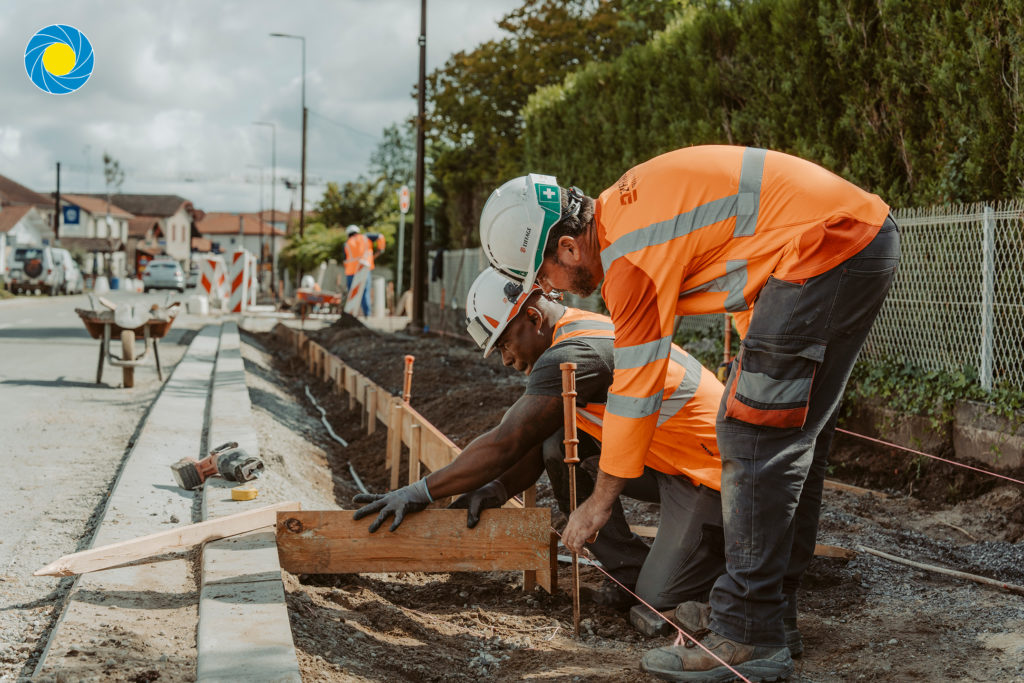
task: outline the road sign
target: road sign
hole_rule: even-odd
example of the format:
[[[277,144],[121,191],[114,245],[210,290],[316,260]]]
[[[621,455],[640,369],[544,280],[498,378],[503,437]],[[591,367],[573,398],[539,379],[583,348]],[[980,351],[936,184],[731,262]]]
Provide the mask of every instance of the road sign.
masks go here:
[[[65,225],[80,224],[80,209],[76,206],[62,206],[63,216],[63,221]]]
[[[399,189],[399,198],[400,210],[402,214],[408,213],[410,206],[410,192],[408,186],[404,185]]]

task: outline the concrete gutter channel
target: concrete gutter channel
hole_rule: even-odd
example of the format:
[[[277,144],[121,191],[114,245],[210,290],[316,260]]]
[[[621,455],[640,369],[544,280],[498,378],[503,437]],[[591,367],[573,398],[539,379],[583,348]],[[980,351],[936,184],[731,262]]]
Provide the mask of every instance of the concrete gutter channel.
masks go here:
[[[79,576],[41,656],[32,680],[53,681],[124,679],[154,671],[166,680],[231,681],[302,681],[291,634],[273,527],[267,528],[207,544],[202,552],[201,579],[197,606],[192,553],[177,553],[149,562]],[[113,488],[93,539],[92,548],[167,530],[169,524],[186,525],[192,521],[194,496],[175,486],[168,466],[184,455],[199,457],[222,442],[235,441],[252,454],[260,451],[253,423],[237,324],[231,322],[203,327],[161,391]],[[229,483],[214,477],[202,489],[202,520],[215,518],[279,502],[272,497],[240,502],[231,500]]]

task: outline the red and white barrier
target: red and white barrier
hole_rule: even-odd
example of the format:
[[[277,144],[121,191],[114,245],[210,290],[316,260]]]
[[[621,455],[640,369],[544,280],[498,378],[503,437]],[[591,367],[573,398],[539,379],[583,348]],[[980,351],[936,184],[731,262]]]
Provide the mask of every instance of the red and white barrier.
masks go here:
[[[255,281],[255,259],[253,255],[245,250],[241,249],[232,253],[229,278],[230,282],[230,292],[227,311],[240,313],[245,311],[249,306],[254,304],[256,292]]]
[[[208,254],[198,259],[200,269],[199,288],[206,293],[209,298],[221,301],[226,300],[228,295],[226,284],[226,270],[223,258],[218,255]]]

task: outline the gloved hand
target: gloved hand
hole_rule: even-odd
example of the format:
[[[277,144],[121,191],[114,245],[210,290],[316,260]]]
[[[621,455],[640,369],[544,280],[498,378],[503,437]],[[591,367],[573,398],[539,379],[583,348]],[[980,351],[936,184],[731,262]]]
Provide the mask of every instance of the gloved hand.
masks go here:
[[[428,491],[425,477],[407,486],[385,494],[358,494],[353,498],[353,502],[364,505],[354,512],[353,519],[357,520],[379,510],[379,514],[369,528],[370,533],[374,533],[388,517],[394,515],[394,520],[389,530],[394,532],[402,522],[406,513],[418,512],[426,508],[433,500]]]
[[[500,480],[495,480],[475,490],[462,495],[450,505],[448,509],[467,509],[467,528],[474,528],[479,521],[480,513],[484,509],[501,507],[509,498],[505,487]]]

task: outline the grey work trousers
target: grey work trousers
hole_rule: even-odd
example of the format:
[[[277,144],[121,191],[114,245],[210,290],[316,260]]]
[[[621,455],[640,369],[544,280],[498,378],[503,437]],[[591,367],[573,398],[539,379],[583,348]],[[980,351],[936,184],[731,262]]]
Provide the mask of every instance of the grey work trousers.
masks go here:
[[[769,647],[785,646],[782,616],[795,616],[797,588],[814,552],[828,452],[832,441],[840,400],[858,354],[890,288],[900,256],[900,236],[895,222],[889,217],[874,240],[854,256],[825,273],[800,284],[770,278],[755,302],[750,328],[727,382],[715,429],[723,462],[722,491],[727,572],[718,579],[711,593],[712,631],[738,642]]]
[[[703,485],[696,485],[685,476],[665,474],[646,467],[643,476],[628,481],[622,495],[641,501],[660,503],[660,520],[656,537],[651,547],[631,531],[620,502],[615,501],[610,519],[600,531],[596,540],[585,545],[614,578],[637,593],[645,601],[659,610],[669,609],[688,600],[706,601],[716,578],[726,570],[723,551],[722,508],[720,493]],[[545,440],[543,448],[544,463],[559,507],[565,514],[569,513],[568,467],[564,462],[563,429]],[[581,504],[593,491],[601,446],[591,437],[581,431],[578,455],[582,464],[576,468],[577,500]]]

